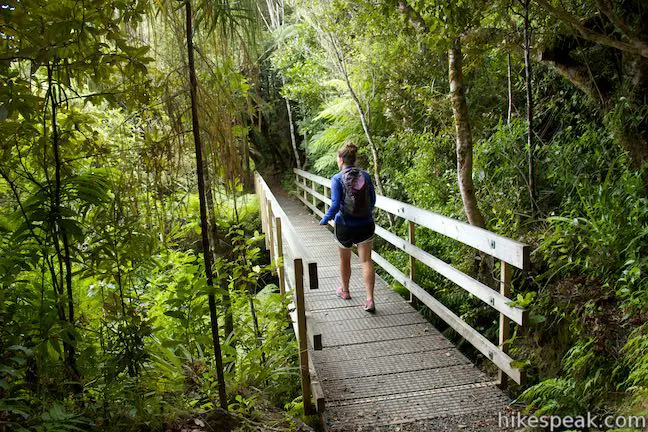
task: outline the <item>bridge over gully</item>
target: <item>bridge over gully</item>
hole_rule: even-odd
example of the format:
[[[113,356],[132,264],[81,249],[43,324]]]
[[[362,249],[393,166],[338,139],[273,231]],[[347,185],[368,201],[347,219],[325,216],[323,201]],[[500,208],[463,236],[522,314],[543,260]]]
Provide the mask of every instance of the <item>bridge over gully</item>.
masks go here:
[[[505,343],[509,338],[511,320],[520,326],[527,323],[527,310],[510,306],[509,291],[513,268],[525,269],[528,265],[528,246],[485,230],[382,196],[377,197],[376,208],[403,219],[409,227],[409,236],[405,239],[377,225],[375,234],[410,256],[408,268],[399,268],[374,251],[372,255],[373,262],[411,292],[409,301],[394,292],[382,278],[376,277],[375,297],[377,310],[373,316],[362,310],[364,292],[359,259],[353,254],[350,287],[353,300],[345,301],[335,297],[334,290],[339,284],[338,249],[333,233],[317,223],[330,204],[330,180],[301,170],[294,170],[298,196],[290,196],[278,188],[271,188],[258,173],[255,177],[255,188],[260,200],[263,229],[272,260],[282,259],[278,271],[281,291],[293,294],[290,312],[300,351],[300,368],[305,411],[320,412],[326,431],[397,430],[405,431],[498,430],[499,414],[508,415],[510,401],[501,390],[508,378],[520,384],[524,378],[523,371],[513,366]],[[499,345],[494,344],[433,297],[417,284],[416,265],[427,265],[499,312]],[[431,230],[470,246],[501,261],[501,279],[499,293],[416,246],[415,233],[417,228]],[[480,371],[412,307],[413,299],[425,305],[499,368],[499,378],[495,380]]]

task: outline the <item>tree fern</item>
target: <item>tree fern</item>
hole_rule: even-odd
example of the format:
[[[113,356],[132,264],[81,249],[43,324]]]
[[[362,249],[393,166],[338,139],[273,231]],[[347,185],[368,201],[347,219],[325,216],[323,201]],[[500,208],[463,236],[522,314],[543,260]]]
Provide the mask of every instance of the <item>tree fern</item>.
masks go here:
[[[316,120],[324,120],[331,123],[314,135],[307,145],[306,149],[309,159],[313,161],[313,167],[315,171],[322,173],[329,173],[336,170],[336,151],[342,144],[346,140],[351,139],[355,141],[359,141],[363,140],[363,136],[360,124],[354,110],[353,101],[347,97],[340,97],[327,104],[321,112],[317,115]]]

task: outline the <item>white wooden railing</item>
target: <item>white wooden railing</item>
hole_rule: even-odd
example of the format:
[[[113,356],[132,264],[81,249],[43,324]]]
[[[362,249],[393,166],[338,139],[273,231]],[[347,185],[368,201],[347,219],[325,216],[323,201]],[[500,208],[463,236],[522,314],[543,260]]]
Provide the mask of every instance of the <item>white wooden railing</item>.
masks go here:
[[[260,174],[255,173],[255,191],[259,199],[262,228],[265,235],[266,247],[270,252],[272,261],[276,263],[280,290],[281,294],[288,293],[292,294],[293,301],[288,308],[294,331],[299,344],[300,364],[300,373],[302,388],[304,411],[309,414],[316,410],[320,413],[324,408],[325,403],[322,388],[312,361],[308,353],[309,341],[312,341],[313,349],[321,349],[321,335],[313,333],[307,322],[304,297],[304,286],[307,279],[309,289],[318,289],[317,265],[314,261],[307,259],[306,250],[300,241],[298,233],[287,216],[269,187]],[[289,256],[292,266],[286,265]]]
[[[521,326],[526,325],[528,320],[528,311],[523,308],[510,305],[510,286],[513,267],[526,270],[529,265],[529,246],[486,230],[383,196],[378,194],[375,207],[408,221],[408,239],[404,239],[380,226],[376,226],[376,234],[409,256],[409,274],[406,274],[374,251],[372,255],[373,261],[381,267],[431,310],[459,334],[495,364],[500,369],[500,384],[506,385],[504,373],[520,385],[524,379],[524,370],[512,366],[513,359],[508,355],[508,340],[510,336],[510,320]],[[444,276],[500,313],[499,334],[499,346],[493,343],[465,322],[416,283],[416,261],[422,263]],[[444,235],[472,247],[501,261],[501,275],[499,292],[437,258],[415,245],[415,229],[417,225]],[[324,212],[331,206],[330,194],[331,180],[299,169],[293,169],[296,176],[295,184],[302,191],[297,197],[320,218],[324,213],[318,207],[318,201],[324,203]]]

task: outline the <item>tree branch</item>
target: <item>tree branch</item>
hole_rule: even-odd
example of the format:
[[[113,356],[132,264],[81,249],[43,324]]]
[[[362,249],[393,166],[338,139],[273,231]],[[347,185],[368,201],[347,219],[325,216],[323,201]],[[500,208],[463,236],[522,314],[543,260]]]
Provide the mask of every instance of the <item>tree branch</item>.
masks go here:
[[[547,0],[534,0],[538,5],[556,18],[562,21],[580,34],[581,37],[592,42],[621,50],[622,51],[648,58],[648,43],[634,37],[630,37],[622,31],[629,40],[629,42],[625,42],[614,39],[606,35],[599,33],[584,26],[580,20],[575,16],[561,9],[555,7]]]
[[[618,16],[614,10],[613,5],[607,0],[596,0],[596,6],[609,20],[621,33],[624,36],[629,40],[640,40],[636,33],[632,31],[624,21]]]
[[[429,28],[427,24],[421,15],[415,10],[404,0],[398,0],[398,8],[400,12],[404,14],[407,18],[413,25],[415,27],[425,33],[429,33]]]

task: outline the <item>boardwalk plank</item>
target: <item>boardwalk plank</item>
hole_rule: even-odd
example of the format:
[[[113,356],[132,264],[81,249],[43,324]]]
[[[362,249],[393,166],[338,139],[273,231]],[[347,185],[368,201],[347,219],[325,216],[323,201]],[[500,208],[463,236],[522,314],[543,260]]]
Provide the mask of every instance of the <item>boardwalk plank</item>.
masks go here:
[[[326,383],[325,390],[325,397],[329,407],[342,405],[353,399],[360,400],[372,399],[377,397],[398,394],[410,394],[429,390],[463,386],[471,384],[486,383],[491,381],[486,375],[473,373],[474,366],[469,364],[460,364],[453,366],[448,366],[423,370],[406,371],[392,374],[341,380],[332,380]]]
[[[416,371],[421,371],[470,363],[465,357],[456,354],[454,348],[446,348],[445,350],[398,354],[391,356],[378,357],[365,359],[361,361],[355,361],[333,362],[316,365],[317,372],[321,381],[354,379],[363,377],[380,376],[385,376],[401,372]]]
[[[326,309],[308,312],[308,315],[313,317],[314,320],[328,322],[335,326],[335,321],[345,321],[360,318],[366,318],[368,314],[365,311],[358,307],[353,308],[331,309]],[[381,305],[375,316],[380,316],[405,313],[411,312],[413,309],[407,302],[401,301],[403,302],[385,304]]]
[[[370,343],[351,345],[343,345],[327,348],[321,351],[313,352],[313,357],[319,365],[320,364],[331,362],[360,360],[376,358],[384,356],[392,356],[403,353],[412,353],[429,351],[444,350],[452,348],[452,344],[440,334],[433,334],[395,341],[379,341]]]
[[[507,400],[500,391],[490,383],[430,390],[413,394],[409,393],[403,395],[378,397],[367,400],[358,400],[354,403],[329,407],[324,414],[324,419],[329,431],[342,431],[357,430],[354,426],[360,424],[370,424],[374,426],[390,426],[443,416],[456,416],[470,414],[481,414],[507,405]]]

